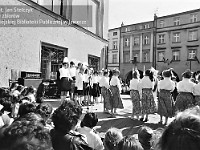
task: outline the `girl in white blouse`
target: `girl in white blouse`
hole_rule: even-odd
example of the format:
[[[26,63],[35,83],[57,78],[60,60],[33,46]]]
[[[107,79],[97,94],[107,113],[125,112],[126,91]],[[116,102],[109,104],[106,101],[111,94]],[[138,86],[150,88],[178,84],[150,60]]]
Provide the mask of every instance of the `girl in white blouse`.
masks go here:
[[[195,101],[196,105],[199,105],[200,107],[200,74],[198,74],[197,76],[197,80],[198,82],[195,86],[194,84],[194,88],[193,93],[195,97]]]

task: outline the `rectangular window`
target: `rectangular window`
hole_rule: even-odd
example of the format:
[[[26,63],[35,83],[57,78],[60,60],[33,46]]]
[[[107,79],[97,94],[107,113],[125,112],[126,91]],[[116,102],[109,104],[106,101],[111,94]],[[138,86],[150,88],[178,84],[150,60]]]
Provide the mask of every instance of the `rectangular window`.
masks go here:
[[[117,32],[113,32],[113,36],[116,36],[117,34]]]
[[[139,45],[140,39],[139,41],[139,37],[134,37],[134,45]]]
[[[162,29],[165,25],[165,24],[164,20],[160,20],[160,26]]]
[[[164,51],[160,51],[162,52],[158,52],[158,61],[164,61]]]
[[[179,17],[175,17],[174,20],[174,26],[176,26],[180,25],[180,18]]]
[[[132,53],[132,58],[133,62],[135,58],[137,63],[138,61],[139,63],[139,53]]]
[[[130,53],[129,52],[125,52],[124,55],[124,63],[129,63],[130,61]]]
[[[198,22],[197,21],[197,14],[191,14],[190,17],[190,23]]]
[[[117,63],[117,54],[113,54],[112,57],[112,63]]]
[[[194,31],[189,31],[188,37],[189,36],[188,38],[190,42],[191,41],[197,40],[198,34],[197,30],[192,30]]]
[[[173,61],[179,61],[180,59],[180,50],[173,50],[172,53],[172,57]]]
[[[143,62],[149,62],[149,53],[148,52],[144,52],[143,55]]]
[[[173,42],[180,42],[180,32],[175,32],[177,33],[173,33]]]
[[[128,28],[126,26],[125,31],[126,32],[128,32]]]
[[[195,49],[189,49],[188,52],[188,59],[195,59],[195,58],[197,54],[197,50]]]
[[[151,27],[149,26],[151,25],[147,24],[145,26],[144,24],[144,29],[147,29]]]
[[[163,34],[159,35],[158,34],[159,39],[158,43],[161,44],[165,43],[165,35]]]
[[[127,38],[125,38],[125,47],[128,47],[130,44],[130,40]]]
[[[150,43],[149,41],[149,37],[147,36],[145,36],[144,39],[144,45],[146,45]]]
[[[113,44],[113,49],[117,49],[117,41],[114,41]]]

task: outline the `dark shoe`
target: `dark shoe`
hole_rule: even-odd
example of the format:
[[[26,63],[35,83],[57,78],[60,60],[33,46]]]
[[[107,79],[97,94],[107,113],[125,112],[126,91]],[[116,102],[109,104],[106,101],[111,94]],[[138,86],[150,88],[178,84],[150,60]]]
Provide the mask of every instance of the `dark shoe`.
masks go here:
[[[143,122],[147,122],[148,121],[147,117]]]
[[[160,124],[162,125],[164,123],[161,121],[157,123]]]
[[[143,118],[138,119],[141,121],[142,121],[145,119]]]

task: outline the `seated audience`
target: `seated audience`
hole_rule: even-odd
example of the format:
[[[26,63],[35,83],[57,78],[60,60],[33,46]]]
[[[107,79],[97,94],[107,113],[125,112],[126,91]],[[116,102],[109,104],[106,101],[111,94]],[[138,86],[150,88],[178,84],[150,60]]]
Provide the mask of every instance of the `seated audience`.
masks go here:
[[[105,135],[104,142],[103,140],[104,145],[104,149],[107,150],[117,150],[117,145],[122,138],[123,140],[123,136],[122,133],[119,129],[115,128],[112,128],[108,129],[108,130]]]
[[[161,150],[199,150],[200,148],[200,109],[197,105],[196,107],[189,109],[186,110],[182,112],[178,113],[174,120],[170,123],[163,133],[161,137],[159,142],[158,147]]]
[[[140,143],[132,136],[127,136],[125,137],[118,143],[117,150],[143,150],[143,149]]]
[[[48,130],[44,129],[44,126],[36,121],[34,121],[37,118],[30,118],[35,115],[31,114],[28,115],[25,115],[23,119],[21,120],[17,120],[14,122],[8,127],[4,129],[3,134],[3,138],[2,136],[0,141],[1,149],[3,150],[53,150],[52,148],[51,139]],[[28,120],[32,120],[32,121],[28,121]]]
[[[78,122],[79,119],[82,114],[82,110],[81,106],[75,104],[74,101],[68,100],[69,101],[64,101],[54,112],[52,116],[52,120],[54,124],[55,128],[51,130],[51,135],[52,143],[54,150],[89,150],[91,149],[83,138],[83,135],[74,131]]]
[[[99,135],[94,131],[93,127],[95,127],[98,121],[97,115],[94,113],[87,113],[84,117],[81,123],[81,129],[80,127],[77,131],[82,134],[86,136],[87,138],[87,142],[89,146],[96,150],[103,150],[104,148],[103,143]]]
[[[36,105],[32,103],[28,102],[20,104],[18,114],[19,117],[23,116],[31,112],[35,112],[36,110]]]
[[[28,87],[28,91],[26,97],[28,97],[30,100],[30,102],[35,103],[36,102],[35,93],[36,95],[36,90],[33,86],[29,86],[31,87]]]

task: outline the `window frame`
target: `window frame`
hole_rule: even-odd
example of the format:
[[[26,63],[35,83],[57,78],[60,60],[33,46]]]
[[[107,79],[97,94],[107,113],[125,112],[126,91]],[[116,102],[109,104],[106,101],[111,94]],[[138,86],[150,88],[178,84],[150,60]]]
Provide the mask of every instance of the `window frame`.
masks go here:
[[[158,44],[165,44],[165,34],[159,34],[158,37]],[[163,38],[160,37],[164,36],[163,37]]]
[[[174,26],[179,26],[180,24],[180,17],[175,17],[174,20]]]
[[[117,36],[118,33],[115,31],[114,33],[113,31],[113,36]]]
[[[172,50],[172,61],[180,61],[180,50],[178,49],[174,49],[176,50]],[[178,57],[178,59],[174,59],[174,56],[179,56]],[[174,55],[174,53],[176,53],[177,51],[179,55]],[[175,58],[176,58],[177,57],[175,57]]]
[[[160,20],[160,22],[159,23],[161,28],[165,27],[165,21],[164,20]]]
[[[134,37],[133,44],[135,46],[141,45],[140,44],[140,37],[138,36],[139,37]],[[138,40],[138,44],[137,42]]]
[[[173,43],[180,43],[181,41],[181,33],[179,32],[174,32],[173,35]],[[175,35],[179,35],[180,36],[175,36]],[[178,38],[177,39],[177,37],[178,37]],[[179,40],[178,41],[178,39],[179,39]]]
[[[114,50],[118,49],[118,45],[117,41],[113,41],[113,49],[116,49]],[[116,43],[116,44],[115,45],[115,43]]]
[[[159,63],[160,62],[164,62],[164,59],[163,59],[165,56],[165,51],[158,51],[158,59],[157,57]],[[160,53],[164,54],[162,55],[162,59],[160,61],[160,56],[159,55]]]
[[[188,53],[187,60],[194,60],[197,55],[197,49],[195,48],[190,48],[189,50],[188,48]],[[196,53],[192,53],[195,54],[193,58],[188,57],[190,56],[190,51],[194,51]]]
[[[125,42],[124,46],[125,44],[125,47],[129,47],[130,45],[130,39],[129,38],[125,38],[124,42]]]
[[[130,61],[130,52],[124,52],[123,59],[124,64],[125,63],[129,63]]]
[[[118,55],[119,54],[115,53],[113,54],[112,55],[112,63],[114,64],[118,63],[118,58],[117,60]],[[114,56],[115,56],[115,57],[114,58]]]
[[[150,43],[150,39],[148,35],[145,35],[144,39],[144,43],[142,44],[146,45],[149,45]],[[146,37],[147,37],[147,38],[146,39]]]
[[[190,23],[194,23],[198,21],[197,14],[196,13],[194,14],[190,14]]]
[[[198,39],[198,30],[190,30],[188,33],[188,41],[197,41]],[[191,34],[189,33],[196,33],[196,39],[193,39],[193,38],[195,34],[193,34],[192,38],[190,38],[191,36],[190,37]]]

